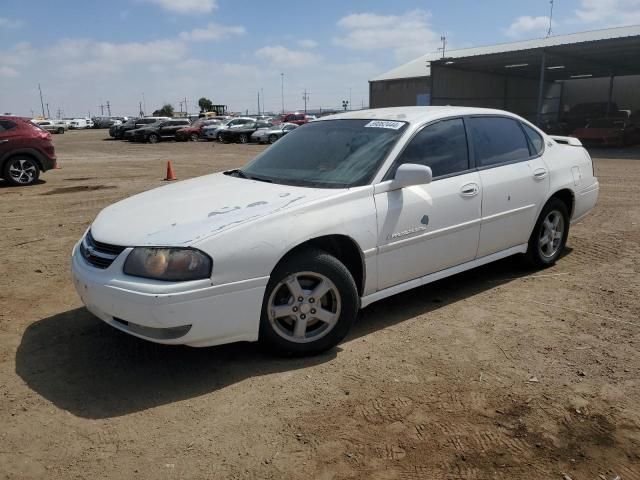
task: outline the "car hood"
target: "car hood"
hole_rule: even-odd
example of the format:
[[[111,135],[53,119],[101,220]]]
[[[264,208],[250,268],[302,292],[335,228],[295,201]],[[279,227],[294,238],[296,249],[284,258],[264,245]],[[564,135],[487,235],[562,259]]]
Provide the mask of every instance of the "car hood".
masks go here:
[[[320,189],[274,184],[229,176],[222,173],[217,173],[157,188],[134,196],[116,203],[101,211],[91,226],[92,234],[97,241],[110,244],[125,246],[152,245],[165,246],[169,245],[182,246],[191,244],[210,236],[219,234],[238,225],[253,221],[286,209],[293,209],[312,201],[336,195],[345,190],[339,189]]]

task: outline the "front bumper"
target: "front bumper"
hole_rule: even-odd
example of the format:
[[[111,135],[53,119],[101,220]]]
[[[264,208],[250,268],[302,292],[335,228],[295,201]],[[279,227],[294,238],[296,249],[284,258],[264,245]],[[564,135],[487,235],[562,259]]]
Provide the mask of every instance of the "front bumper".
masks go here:
[[[81,257],[78,243],[72,252],[72,274],[75,287],[87,309],[99,318],[114,327],[132,335],[158,343],[169,344],[182,344],[199,347],[242,341],[256,341],[258,337],[260,314],[268,277],[256,278],[224,285],[212,285],[210,279],[187,282],[163,282],[129,276],[122,273],[124,262],[131,249],[125,249],[107,269],[94,268]]]

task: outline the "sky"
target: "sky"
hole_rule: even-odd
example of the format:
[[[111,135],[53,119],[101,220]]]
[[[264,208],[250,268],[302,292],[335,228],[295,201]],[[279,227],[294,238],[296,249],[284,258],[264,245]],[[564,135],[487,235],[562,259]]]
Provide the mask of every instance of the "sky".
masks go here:
[[[450,0],[446,1],[388,0],[269,0],[118,0],[100,1],[0,0],[0,112],[29,116],[41,114],[38,83],[53,118],[59,110],[66,117],[98,115],[108,100],[113,115],[136,115],[141,101],[147,114],[169,102],[178,110],[186,108],[190,113],[197,110],[197,99],[204,96],[216,103],[228,105],[230,111],[256,113],[259,93],[265,110],[279,112],[282,108],[282,86],[286,112],[304,109],[303,92],[308,91],[308,109],[337,109],[348,99],[354,109],[368,104],[368,80],[426,53],[437,52],[444,34],[448,50],[544,37],[549,26],[550,0]],[[552,27],[553,35],[640,23],[640,0],[555,0]]]

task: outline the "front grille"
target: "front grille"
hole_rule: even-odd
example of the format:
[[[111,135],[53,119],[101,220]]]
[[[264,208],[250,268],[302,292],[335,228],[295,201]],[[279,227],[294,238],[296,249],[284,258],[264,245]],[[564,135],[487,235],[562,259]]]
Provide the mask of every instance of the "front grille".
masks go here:
[[[83,257],[88,263],[97,268],[104,269],[108,268],[118,256],[126,247],[108,244],[96,241],[93,237],[90,230],[80,244],[80,251]]]

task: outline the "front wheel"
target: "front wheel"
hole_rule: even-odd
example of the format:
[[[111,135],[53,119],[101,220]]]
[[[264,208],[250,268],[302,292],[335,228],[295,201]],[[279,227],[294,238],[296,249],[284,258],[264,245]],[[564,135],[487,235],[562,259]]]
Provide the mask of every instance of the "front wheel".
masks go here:
[[[223,138],[221,133],[218,133],[216,137],[217,141],[221,143],[223,142]]]
[[[190,136],[190,140],[194,142],[197,142],[199,139],[199,135],[196,133],[192,133]]]
[[[274,271],[267,286],[263,302],[260,324],[260,343],[276,354],[300,356],[317,354],[335,346],[346,336],[357,315],[359,304],[358,294],[354,279],[346,267],[337,259],[324,251],[316,249],[307,249],[291,256],[283,261]]]
[[[11,184],[17,186],[24,186],[33,184],[39,177],[40,171],[36,161],[28,157],[15,157],[10,159],[5,163],[4,172],[4,178]]]
[[[243,144],[244,144],[248,143],[249,139],[249,138],[247,134],[241,134],[239,137],[239,142]]]
[[[270,134],[268,138],[269,143],[271,144],[275,143],[278,139],[277,135],[273,134]]]
[[[150,134],[148,137],[148,142],[152,144],[155,144],[159,142],[160,141],[160,137],[158,135],[154,134]]]
[[[566,204],[557,198],[553,198],[547,202],[537,221],[530,238],[528,246],[527,255],[528,260],[536,267],[543,268],[553,265],[559,257],[564,249],[567,240],[569,229],[569,215]]]

